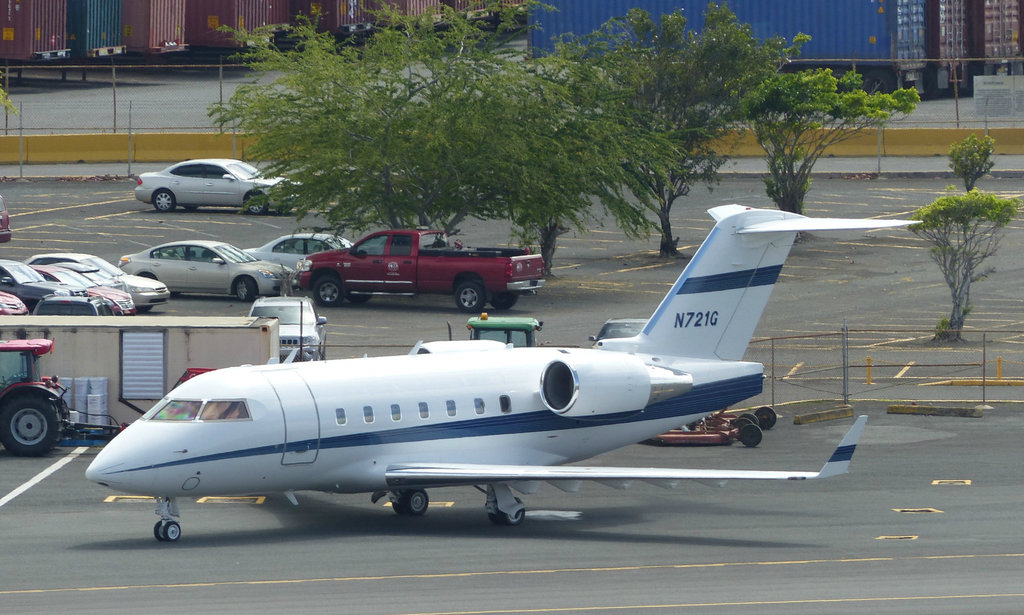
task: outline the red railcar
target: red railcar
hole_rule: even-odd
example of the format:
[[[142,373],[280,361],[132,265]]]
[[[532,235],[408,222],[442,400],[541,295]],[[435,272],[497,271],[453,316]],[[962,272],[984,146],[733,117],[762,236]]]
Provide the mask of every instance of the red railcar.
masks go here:
[[[66,39],[67,17],[67,0],[7,0],[6,7],[0,8],[0,59],[24,61],[41,60],[51,60],[70,57],[70,48]]]
[[[185,41],[185,0],[122,0],[122,41],[128,53],[155,54],[184,50],[186,46]]]
[[[289,23],[290,17],[288,0],[185,0],[185,43],[193,47],[214,47],[229,48],[239,46],[231,34],[218,30],[223,26],[244,31],[250,31],[258,27],[268,25],[283,25]]]

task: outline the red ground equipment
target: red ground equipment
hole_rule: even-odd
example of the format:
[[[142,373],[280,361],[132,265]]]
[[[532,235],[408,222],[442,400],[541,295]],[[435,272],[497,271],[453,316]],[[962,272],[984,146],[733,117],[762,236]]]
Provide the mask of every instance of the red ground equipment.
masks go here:
[[[772,429],[778,417],[773,409],[763,405],[752,413],[745,413],[738,415],[729,414],[724,410],[716,412],[681,429],[675,429],[645,441],[646,444],[660,445],[705,446],[731,444],[733,440],[738,440],[747,447],[755,447],[761,442],[764,430]]]
[[[70,425],[68,408],[63,399],[65,388],[60,386],[56,377],[40,377],[38,367],[38,358],[52,351],[54,342],[46,339],[0,341],[0,438],[0,443],[12,454],[22,456],[41,456],[53,449],[60,440],[63,433]]]

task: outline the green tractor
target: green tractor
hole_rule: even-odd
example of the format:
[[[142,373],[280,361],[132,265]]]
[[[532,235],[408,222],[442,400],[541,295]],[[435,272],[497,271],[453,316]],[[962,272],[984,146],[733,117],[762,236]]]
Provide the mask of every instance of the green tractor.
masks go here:
[[[503,316],[492,317],[482,312],[480,316],[469,318],[466,325],[470,332],[470,340],[492,340],[507,344],[511,344],[515,347],[532,347],[538,345],[536,333],[542,329],[543,322],[531,317]]]

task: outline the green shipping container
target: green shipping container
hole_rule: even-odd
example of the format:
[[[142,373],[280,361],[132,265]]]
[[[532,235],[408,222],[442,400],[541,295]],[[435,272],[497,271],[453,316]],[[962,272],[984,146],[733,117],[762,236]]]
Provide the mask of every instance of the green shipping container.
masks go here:
[[[121,0],[67,0],[67,42],[70,48],[72,58],[96,57],[123,54],[124,50],[121,39]]]

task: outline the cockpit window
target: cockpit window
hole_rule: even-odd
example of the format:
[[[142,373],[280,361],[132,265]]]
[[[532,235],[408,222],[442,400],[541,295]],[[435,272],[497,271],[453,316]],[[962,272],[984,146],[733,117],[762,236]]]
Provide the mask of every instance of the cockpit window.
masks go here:
[[[204,421],[245,420],[251,420],[251,416],[244,401],[236,400],[209,400],[205,402],[197,400],[165,400],[159,403],[143,416],[145,420],[191,421],[198,419]]]
[[[160,420],[188,421],[195,419],[198,414],[202,404],[202,401],[168,400],[165,403],[157,405],[144,415],[143,419]]]
[[[249,419],[250,417],[247,407],[244,401],[219,401],[211,400],[206,402],[200,414],[199,419],[204,421],[227,420],[240,420]]]

